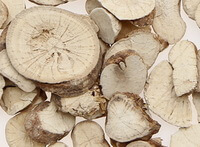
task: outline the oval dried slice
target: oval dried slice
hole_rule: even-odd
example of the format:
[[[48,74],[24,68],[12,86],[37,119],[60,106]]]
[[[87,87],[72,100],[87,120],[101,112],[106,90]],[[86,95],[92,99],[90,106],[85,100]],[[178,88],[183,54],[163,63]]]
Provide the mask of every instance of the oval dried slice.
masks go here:
[[[25,128],[29,136],[30,137],[34,140],[38,142],[45,143],[45,144],[54,143],[58,140],[62,139],[65,136],[72,130],[75,124],[75,117],[74,117],[71,115],[66,113],[66,114],[57,111],[56,105],[52,102],[43,102],[33,109],[31,111],[27,117],[26,116]]]
[[[156,5],[155,12],[156,12],[153,23],[153,27],[155,32],[162,38],[170,44],[173,44],[179,41],[184,35],[186,31],[186,25],[180,15],[180,0],[156,0]]]
[[[133,94],[127,93],[116,93],[109,102],[108,104],[107,111],[106,124],[105,129],[107,134],[111,139],[116,140],[120,142],[128,142],[133,140],[142,138],[147,140],[151,138],[151,136],[159,131],[160,127],[160,126],[157,122],[150,118],[150,117],[146,112],[143,101],[139,96]]]
[[[55,6],[66,3],[69,1],[67,0],[28,0],[39,5],[51,6]]]
[[[57,143],[47,146],[49,147],[69,147],[67,145],[61,142],[57,142]]]
[[[174,133],[171,137],[170,147],[199,147],[200,145],[200,139],[199,141],[200,135],[200,124],[196,125],[192,125],[191,127],[187,128],[180,128],[179,131],[178,130],[175,134]]]
[[[85,7],[86,10],[89,15],[92,11],[93,10],[96,8],[102,8],[102,7],[101,3],[97,0],[86,0]]]
[[[71,135],[73,143],[73,147],[106,147],[110,147],[108,143],[105,139],[104,133],[103,130],[100,125],[99,126],[96,122],[90,121],[83,121],[79,123],[78,123],[73,130]]]
[[[174,88],[172,76],[173,75],[173,71],[171,66],[167,61],[163,61],[155,67],[151,73],[147,82],[144,93],[147,102],[150,110],[152,111],[159,116],[164,120],[167,122],[176,126],[183,127],[187,127],[191,126],[192,116],[191,104],[190,103],[187,95],[185,95],[181,97],[177,97]]]
[[[15,70],[10,61],[7,55],[7,54],[6,50],[2,50],[0,53],[0,64],[1,62],[0,67],[0,72],[3,76],[7,78],[13,82],[21,89],[26,92],[32,92],[36,87],[34,83],[30,80],[27,79],[22,76]]]
[[[147,75],[147,68],[143,61],[141,57],[137,55],[134,51],[130,50],[127,50],[119,52],[110,58],[105,64],[105,66],[101,74],[100,80],[100,84],[102,87],[102,91],[104,96],[108,99],[110,99],[114,93],[119,92],[128,92],[132,93],[139,94],[141,93],[144,87],[146,81]]]
[[[183,6],[184,10],[191,19],[195,19],[195,13],[199,4],[200,4],[200,0],[183,0]]]
[[[187,94],[191,92],[196,88],[198,79],[197,80],[198,75],[197,62],[197,51],[196,47],[193,43],[189,41],[184,40],[179,42],[170,50],[169,55],[169,60],[173,68],[173,81],[175,89],[177,96],[181,96],[185,94]]]
[[[148,15],[152,12],[155,7],[155,0],[147,0],[149,1],[143,0],[139,0],[141,1],[135,0],[99,0],[100,3],[107,9],[112,13],[120,20],[133,20],[141,18]]]
[[[0,29],[6,21],[8,17],[8,10],[5,4],[0,0]]]

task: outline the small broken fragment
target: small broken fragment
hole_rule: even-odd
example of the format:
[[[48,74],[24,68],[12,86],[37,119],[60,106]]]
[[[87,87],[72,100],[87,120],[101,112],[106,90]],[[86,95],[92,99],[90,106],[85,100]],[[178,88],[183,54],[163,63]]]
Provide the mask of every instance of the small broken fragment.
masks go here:
[[[96,8],[102,8],[102,7],[101,3],[97,0],[86,0],[85,7],[86,10],[89,15],[92,11],[93,10]]]
[[[33,109],[31,111],[28,115],[25,120],[25,128],[29,136],[30,137],[34,140],[38,142],[47,144],[51,143],[55,143],[56,141],[61,139],[67,135],[73,128],[75,124],[75,117],[67,113],[64,114],[64,113],[57,111],[56,105],[52,102],[43,102]]]
[[[55,6],[66,3],[70,0],[28,0],[34,3],[40,5],[51,6]]]
[[[191,92],[196,88],[198,79],[197,80],[198,75],[197,62],[197,49],[195,45],[192,42],[184,40],[179,42],[170,50],[169,55],[169,60],[173,68],[173,78],[174,88],[177,96],[181,96],[185,94],[187,94]]]
[[[200,0],[183,0],[183,8],[184,10],[190,18],[195,20],[195,15],[197,8],[200,3]]]
[[[55,143],[51,145],[47,146],[50,147],[68,147],[66,144],[61,142],[56,142],[58,143]]]
[[[129,93],[116,93],[109,102],[108,104],[107,111],[106,126],[105,127],[106,133],[111,139],[116,140],[120,142],[128,142],[133,140],[140,139],[149,140],[153,134],[157,133],[160,129],[160,125],[155,121],[146,113],[146,109],[144,106],[143,100],[137,95],[136,95]]]
[[[77,124],[76,125],[73,130],[71,136],[73,143],[73,147],[106,147],[110,147],[108,143],[105,139],[104,131],[103,130],[100,125],[95,122],[91,121],[83,121]]]
[[[5,4],[0,0],[0,27],[1,29],[3,25],[6,21],[8,17],[8,10]]]
[[[109,44],[113,44],[120,31],[122,26],[119,20],[114,17],[113,15],[103,8],[95,8],[90,14],[91,19],[96,23],[99,28],[99,32],[98,33],[100,38],[105,42]]]

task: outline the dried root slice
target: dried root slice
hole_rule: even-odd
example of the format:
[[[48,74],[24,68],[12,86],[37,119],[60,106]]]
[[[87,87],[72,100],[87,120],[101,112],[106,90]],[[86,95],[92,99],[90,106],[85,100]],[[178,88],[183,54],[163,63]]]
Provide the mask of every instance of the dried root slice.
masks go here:
[[[6,38],[8,27],[8,25],[2,32],[0,36],[0,52],[5,49],[6,49]]]
[[[12,115],[13,115],[24,109],[30,105],[36,96],[37,94],[37,90],[35,90],[32,92],[28,93],[23,91],[17,87],[8,87],[4,89],[3,95],[0,101],[0,104],[3,109],[7,114]]]
[[[57,112],[57,109],[54,103],[46,102],[42,102],[44,103],[41,103],[31,111],[27,117],[26,116],[25,128],[29,136],[30,137],[34,140],[38,142],[44,143],[46,144],[50,143],[54,143],[58,140],[62,139],[65,136],[71,131],[75,124],[75,117],[74,117],[69,114],[65,114],[61,112]]]
[[[7,78],[13,82],[21,89],[26,92],[31,92],[36,88],[34,83],[31,81],[27,79],[22,76],[15,70],[10,62],[9,58],[8,58],[6,50],[2,50],[0,53],[0,58],[1,56],[0,61],[1,65],[0,68],[0,72],[3,76]]]
[[[155,0],[150,0],[146,1],[144,0],[140,1],[134,0],[129,0],[123,1],[125,0],[99,0],[99,1],[102,5],[112,13],[120,20],[133,20],[138,19],[144,17],[148,15],[154,10],[155,6]]]
[[[3,89],[5,86],[5,81],[2,75],[0,75],[0,100],[3,94]]]
[[[93,10],[96,8],[102,8],[102,7],[101,3],[97,0],[86,0],[85,7],[86,10],[89,15],[92,11]]]
[[[0,0],[0,29],[6,21],[8,17],[8,10],[5,4]]]
[[[105,42],[109,44],[113,44],[120,31],[122,26],[119,20],[114,17],[113,15],[103,8],[96,8],[90,13],[90,17],[92,18],[99,28],[99,37]]]
[[[107,102],[105,98],[100,94],[100,90],[98,86],[94,86],[93,88],[84,94],[80,96],[76,97],[68,98],[61,98],[57,96],[53,95],[53,101],[57,104],[60,111],[67,113],[69,113],[74,116],[78,116],[83,117],[87,119],[94,119],[105,115],[106,111]]]
[[[170,147],[199,147],[200,145],[200,139],[199,141],[200,133],[200,124],[197,125],[194,125],[188,128],[180,128],[179,131],[178,130],[175,134],[174,133],[171,137]]]
[[[166,61],[163,61],[154,68],[150,75],[146,85],[144,94],[148,104],[150,110],[152,111],[159,116],[164,120],[173,125],[181,127],[187,127],[191,126],[192,116],[192,114],[191,105],[189,101],[188,96],[185,95],[181,97],[177,97],[174,88],[172,76],[173,72],[171,65]]]
[[[70,0],[28,0],[39,5],[51,6],[55,6],[66,3]]]
[[[197,62],[197,51],[196,47],[192,42],[183,40],[177,43],[171,50],[169,54],[169,60],[172,65],[173,69],[173,81],[175,89],[176,94],[177,96],[181,96],[185,94],[189,93],[195,89],[196,88],[198,79],[197,80],[198,75]]]
[[[15,18],[15,16],[25,9],[25,0],[1,0],[6,6],[8,10],[8,17],[6,21],[3,25],[3,28],[6,28],[9,23]]]
[[[78,123],[73,130],[71,135],[73,143],[73,147],[105,147],[109,147],[109,145],[105,139],[104,133],[103,130],[100,125],[99,126],[96,122],[90,121],[83,121],[79,123]]]
[[[116,93],[108,103],[107,112],[106,125],[105,129],[107,134],[111,139],[116,140],[120,142],[128,142],[133,140],[142,138],[142,139],[146,140],[150,139],[152,135],[158,132],[160,128],[160,126],[157,122],[150,118],[150,117],[145,111],[144,104],[142,100],[139,96],[133,94],[127,93]]]
[[[195,19],[195,13],[199,4],[200,4],[200,0],[183,0],[183,8],[184,10],[191,19]]]
[[[112,56],[121,51],[126,50],[133,50],[137,52],[147,66],[147,68],[150,68],[152,66],[156,59],[162,46],[159,41],[155,36],[155,35],[150,32],[146,30],[138,30],[131,34],[128,38],[124,39],[122,39],[114,44],[113,45],[110,50],[109,49],[105,57],[105,61],[106,61]]]
[[[119,52],[110,58],[105,64],[105,66],[101,74],[100,80],[100,84],[102,87],[102,91],[104,96],[108,99],[110,99],[114,93],[119,92],[128,92],[132,93],[139,94],[141,93],[144,87],[146,81],[147,75],[147,68],[142,59],[135,51],[130,50],[127,50]]]
[[[193,102],[197,112],[198,118],[198,122],[200,122],[200,93],[195,92],[192,94],[193,98]]]
[[[173,44],[179,41],[184,36],[186,29],[186,25],[180,15],[180,0],[156,0],[156,5],[155,12],[156,12],[153,23],[153,27],[155,32],[162,38],[170,44]]]
[[[67,145],[61,142],[57,142],[57,143],[47,146],[49,147],[69,147]]]
[[[195,14],[195,19],[198,26],[199,28],[200,26],[200,3],[197,7]]]
[[[163,146],[159,143],[158,143],[153,140],[148,140],[150,141],[136,141],[128,144],[126,147],[161,147]]]

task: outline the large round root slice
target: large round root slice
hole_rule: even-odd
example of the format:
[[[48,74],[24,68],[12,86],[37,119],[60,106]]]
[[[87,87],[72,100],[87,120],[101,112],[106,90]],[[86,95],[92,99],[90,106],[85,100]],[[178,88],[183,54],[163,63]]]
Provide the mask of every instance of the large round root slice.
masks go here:
[[[147,0],[149,1],[143,0],[138,1],[136,0],[103,0],[99,0],[99,1],[102,5],[112,13],[120,20],[133,20],[141,18],[148,15],[152,12],[155,7],[155,0]]]
[[[184,40],[177,43],[171,50],[169,54],[169,60],[173,68],[173,80],[175,91],[178,97],[183,95],[191,92],[196,88],[198,79],[197,80],[198,75],[197,62],[197,51],[196,47],[192,42]]]
[[[69,113],[74,116],[78,116],[83,117],[87,119],[94,119],[105,115],[106,111],[107,102],[105,98],[101,95],[100,90],[98,86],[94,86],[93,88],[84,94],[76,97],[68,98],[61,98],[57,96],[53,95],[52,99],[57,105],[60,111],[64,112],[65,113]]]
[[[51,6],[55,6],[66,3],[69,1],[67,0],[28,0],[39,5]]]
[[[21,89],[26,92],[32,92],[36,87],[34,83],[30,80],[27,79],[22,76],[15,70],[10,61],[7,55],[7,54],[6,50],[2,50],[0,53],[0,64],[1,62],[0,67],[0,72],[3,76],[7,78],[13,82]]]
[[[108,103],[107,112],[106,125],[105,129],[108,136],[112,139],[121,142],[128,142],[133,140],[142,138],[147,140],[151,138],[151,136],[159,131],[160,127],[160,126],[157,122],[150,118],[150,117],[146,112],[143,101],[142,100],[139,96],[133,94],[127,93],[116,93]]]
[[[180,0],[156,0],[156,6],[155,10],[156,12],[153,23],[153,27],[155,32],[162,38],[170,44],[173,44],[179,41],[184,35],[186,31],[186,25],[180,15]]]
[[[8,17],[8,10],[5,4],[0,0],[0,29],[2,26],[6,21]]]
[[[98,63],[100,54],[99,40],[96,33],[91,25],[87,22],[82,20],[80,16],[65,10],[57,8],[49,7],[35,7],[25,10],[16,17],[12,22],[9,27],[7,34],[7,52],[12,64],[19,73],[28,78],[39,82],[52,84],[64,82],[76,82],[81,79],[81,80],[92,74],[91,72],[95,69]]]
[[[114,17],[113,15],[103,8],[96,8],[90,13],[90,17],[92,18],[99,28],[99,33],[98,33],[100,38],[105,42],[109,44],[113,44],[120,31],[122,26],[119,20]]]
[[[189,101],[188,96],[185,95],[181,97],[177,97],[174,88],[172,76],[173,72],[171,65],[166,61],[163,61],[155,67],[151,73],[147,82],[146,87],[144,92],[145,98],[147,101],[150,110],[152,111],[159,116],[164,120],[167,122],[176,126],[182,127],[186,127],[191,126],[192,116],[192,114],[191,105]]]
[[[187,128],[180,128],[179,131],[178,130],[175,134],[174,133],[171,137],[170,147],[199,147],[200,145],[200,139],[199,141],[200,135],[200,124],[196,125],[192,125],[191,127]]]
[[[141,93],[144,87],[146,81],[147,75],[147,68],[143,61],[141,57],[137,55],[134,51],[130,50],[125,50],[127,51],[122,51],[117,54],[113,56],[107,61],[103,70],[101,74],[100,80],[100,84],[102,87],[102,91],[104,96],[108,99],[110,99],[114,93],[119,92],[128,92],[132,93],[139,94]]]
[[[191,19],[195,19],[195,13],[199,4],[200,4],[200,0],[183,0],[183,6],[184,10]]]
[[[37,90],[35,90],[32,92],[28,93],[23,91],[17,87],[8,87],[4,89],[3,95],[1,99],[0,100],[0,104],[3,109],[7,114],[12,115],[13,115],[24,109],[30,105],[34,99],[37,94]]]
[[[155,38],[155,35],[148,31],[144,30],[138,30],[140,31],[136,31],[131,35],[128,38],[119,40],[119,41],[114,44],[113,45],[110,50],[109,49],[107,53],[105,56],[105,61],[106,61],[112,56],[121,51],[126,50],[133,50],[137,52],[142,58],[144,62],[147,66],[149,68],[152,66],[156,59],[159,53],[159,51],[162,46],[157,38]]]
[[[104,133],[103,130],[100,125],[99,126],[96,122],[90,121],[83,121],[79,123],[78,123],[73,130],[71,135],[73,143],[73,147],[105,147],[109,147],[109,145],[105,139]]]
[[[45,102],[41,103],[31,111],[27,117],[26,116],[25,128],[29,136],[30,137],[34,140],[38,142],[45,143],[45,144],[54,143],[58,140],[62,139],[65,136],[71,131],[75,124],[75,117],[69,114],[65,114],[61,112],[57,112],[57,109],[54,103],[52,102]]]
[[[89,15],[92,11],[93,10],[96,8],[102,8],[102,7],[101,3],[97,0],[86,0],[85,7],[86,10]]]
[[[49,147],[69,147],[67,145],[61,142],[57,142],[57,143],[47,146]]]

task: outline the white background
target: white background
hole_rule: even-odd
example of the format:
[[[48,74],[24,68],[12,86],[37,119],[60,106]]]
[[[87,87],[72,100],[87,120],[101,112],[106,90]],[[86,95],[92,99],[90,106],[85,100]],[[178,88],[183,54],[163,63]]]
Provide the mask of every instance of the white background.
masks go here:
[[[200,46],[200,29],[197,27],[196,22],[188,18],[188,17],[185,13],[181,7],[181,14],[187,25],[187,30],[183,40],[187,40],[191,41],[196,44],[196,45],[199,50]],[[161,137],[163,140],[163,145],[168,146],[169,146],[170,142],[170,138],[171,134],[175,133],[178,129],[178,128],[169,124],[165,122],[161,119],[153,114],[152,113],[153,118],[159,122],[162,126],[158,134],[154,135],[154,137]],[[1,108],[0,111],[0,147],[8,147],[5,137],[5,126],[7,122],[11,116],[8,116]],[[84,9],[85,1],[86,0],[76,0],[78,1],[68,3],[60,6],[58,7],[75,12],[81,14],[86,14],[85,7]],[[171,48],[171,45],[170,47],[161,53],[160,54],[154,65],[154,66],[163,60],[167,60],[168,58],[168,53]],[[70,134],[69,135],[65,137],[62,141],[66,143],[69,147],[73,147],[71,139]],[[104,118],[102,118],[100,119],[94,120],[99,123],[102,127],[104,130]],[[27,1],[26,5],[27,7],[28,8],[35,5]],[[80,118],[77,118],[77,122],[82,121],[80,120],[84,120]],[[106,135],[106,138],[109,142],[109,139]],[[194,110],[194,114],[196,117],[195,113],[196,113]],[[150,72],[152,69],[151,67]]]

